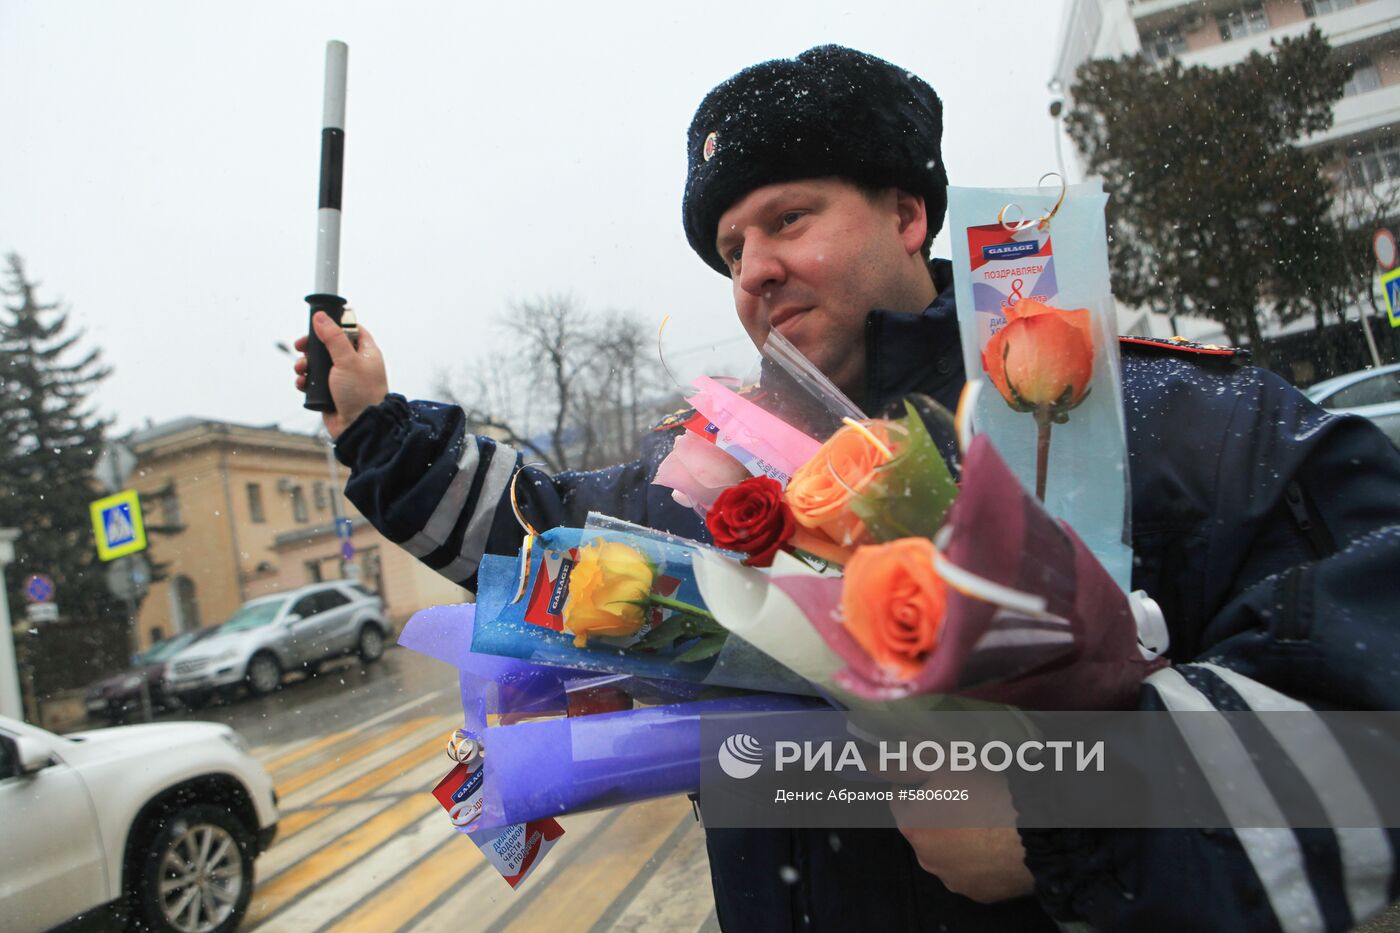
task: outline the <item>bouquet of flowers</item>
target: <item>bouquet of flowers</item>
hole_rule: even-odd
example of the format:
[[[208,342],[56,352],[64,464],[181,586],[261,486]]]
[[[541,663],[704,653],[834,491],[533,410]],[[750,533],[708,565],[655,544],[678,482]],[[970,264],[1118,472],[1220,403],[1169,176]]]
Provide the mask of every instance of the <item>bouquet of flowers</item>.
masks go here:
[[[792,711],[829,705],[851,709],[927,708],[945,703],[993,703],[1040,710],[1120,708],[1134,703],[1141,680],[1165,662],[1138,639],[1154,607],[1125,593],[1121,571],[1125,513],[1101,514],[1092,491],[1077,485],[1065,458],[1104,461],[1124,481],[1122,438],[1098,450],[1104,419],[1119,419],[1116,359],[1101,310],[1057,308],[1044,292],[1002,303],[996,322],[980,317],[964,335],[986,380],[971,380],[956,418],[927,398],[910,396],[897,418],[869,419],[775,332],[764,349],[764,375],[756,387],[702,376],[686,400],[695,409],[654,479],[704,518],[713,546],[594,515],[583,528],[529,529],[518,556],[488,556],[481,562],[478,604],[414,616],[404,642],[452,644],[438,654],[459,667],[469,732],[484,742],[486,782],[475,826],[489,830],[697,787],[700,716]],[[1021,460],[1028,441],[1035,453],[1031,470]],[[1092,546],[1076,532],[1081,524],[1093,530]],[[1051,458],[1051,426],[1062,427]],[[1009,465],[1002,447],[1018,451]]]

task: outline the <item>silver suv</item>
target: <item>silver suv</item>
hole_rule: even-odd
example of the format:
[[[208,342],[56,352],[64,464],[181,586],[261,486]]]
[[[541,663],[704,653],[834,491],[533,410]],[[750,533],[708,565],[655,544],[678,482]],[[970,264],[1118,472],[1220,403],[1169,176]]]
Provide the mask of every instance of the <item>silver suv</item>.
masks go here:
[[[248,601],[213,634],[181,650],[167,661],[165,687],[189,707],[197,707],[208,701],[215,691],[244,683],[255,697],[269,693],[279,686],[285,672],[302,668],[314,670],[323,662],[342,655],[357,653],[366,664],[381,658],[389,631],[381,599],[354,583],[337,581],[312,585]]]

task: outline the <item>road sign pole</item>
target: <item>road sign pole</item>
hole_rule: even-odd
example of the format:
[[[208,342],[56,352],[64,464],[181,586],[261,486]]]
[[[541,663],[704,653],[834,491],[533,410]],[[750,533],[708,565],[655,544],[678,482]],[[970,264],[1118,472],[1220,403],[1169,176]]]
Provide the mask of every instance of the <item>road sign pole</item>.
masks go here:
[[[138,603],[137,556],[133,554],[120,559],[125,563],[128,580],[126,600],[130,620],[132,644],[138,646],[141,642],[141,635],[139,631],[139,608]],[[143,721],[149,723],[154,719],[148,679],[144,674],[140,677],[141,683],[140,695]]]
[[[1361,318],[1360,322],[1373,363],[1377,367],[1382,365],[1375,339],[1371,329],[1370,319],[1364,313],[1364,309],[1358,306],[1358,312]],[[1380,309],[1377,305],[1374,288],[1371,288],[1369,296],[1375,316],[1380,317]]]
[[[7,589],[4,585],[4,570],[14,558],[14,542],[20,533],[17,529],[0,528],[0,715],[20,720],[24,719]]]

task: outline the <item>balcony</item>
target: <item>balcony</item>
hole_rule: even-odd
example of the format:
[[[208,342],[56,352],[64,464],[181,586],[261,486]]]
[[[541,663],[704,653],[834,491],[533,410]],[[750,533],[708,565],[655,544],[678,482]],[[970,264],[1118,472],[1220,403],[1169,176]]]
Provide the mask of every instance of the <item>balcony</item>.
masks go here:
[[[1305,145],[1310,146],[1334,142],[1366,134],[1383,127],[1400,124],[1400,83],[1348,97],[1337,102],[1334,109],[1334,124],[1329,130],[1309,137],[1305,140]]]
[[[1252,52],[1268,53],[1272,40],[1305,35],[1314,23],[1321,29],[1334,47],[1365,41],[1400,31],[1400,14],[1395,5],[1384,0],[1371,0],[1354,7],[1276,28],[1254,35],[1182,54],[1179,59],[1184,66],[1200,65],[1215,68],[1223,67],[1241,61]],[[1166,0],[1153,0],[1149,3],[1135,5],[1135,11],[1141,7],[1164,5],[1170,7],[1187,6],[1190,1],[1171,3]],[[1138,15],[1139,27],[1143,28],[1142,17]]]

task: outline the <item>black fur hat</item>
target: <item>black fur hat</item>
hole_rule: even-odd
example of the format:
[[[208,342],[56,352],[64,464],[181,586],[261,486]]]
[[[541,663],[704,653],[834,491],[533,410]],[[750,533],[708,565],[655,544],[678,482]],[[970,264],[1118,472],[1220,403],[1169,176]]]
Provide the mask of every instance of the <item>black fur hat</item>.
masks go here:
[[[683,202],[683,220],[690,245],[708,265],[727,276],[729,271],[714,247],[719,217],[749,192],[768,184],[834,175],[871,188],[897,187],[925,199],[930,239],[941,228],[946,207],[947,176],[941,155],[942,111],[940,100],[929,85],[915,75],[871,55],[834,44],[812,48],[793,59],[778,59],[751,66],[714,88],[701,103],[687,133],[688,173]]]

